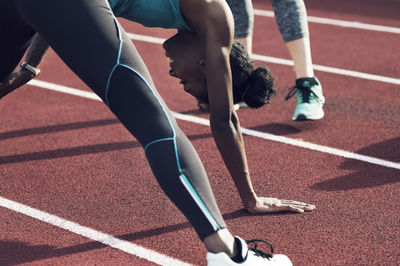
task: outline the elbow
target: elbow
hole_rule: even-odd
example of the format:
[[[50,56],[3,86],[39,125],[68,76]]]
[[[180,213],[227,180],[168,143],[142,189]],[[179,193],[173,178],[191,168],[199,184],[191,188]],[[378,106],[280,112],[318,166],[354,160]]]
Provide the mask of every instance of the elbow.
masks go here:
[[[229,119],[210,119],[210,126],[213,132],[217,132],[221,133],[226,132],[231,130],[232,126],[231,120]]]
[[[234,130],[235,131],[239,130],[240,124],[236,112],[233,112],[229,114],[231,115],[221,116],[210,116],[210,126],[213,132],[214,131],[225,132]]]

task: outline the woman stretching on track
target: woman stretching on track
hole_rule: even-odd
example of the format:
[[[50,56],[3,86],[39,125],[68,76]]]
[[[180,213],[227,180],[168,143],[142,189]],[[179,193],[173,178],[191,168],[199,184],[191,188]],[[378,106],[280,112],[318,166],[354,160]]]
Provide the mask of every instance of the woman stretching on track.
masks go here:
[[[232,15],[224,0],[187,0],[163,1],[149,0],[135,1],[75,0],[65,1],[41,0],[34,1],[12,0],[0,2],[0,33],[4,38],[1,51],[0,80],[6,80],[19,62],[35,34],[39,33],[60,57],[107,105],[129,131],[142,145],[152,170],[162,189],[189,220],[208,250],[207,259],[209,265],[292,265],[285,255],[269,255],[249,248],[241,238],[232,236],[227,228],[213,196],[203,165],[190,142],[177,125],[173,116],[157,92],[147,69],[135,48],[114,16],[121,16],[144,25],[179,29],[177,34],[163,43],[167,56],[171,58],[171,75],[181,79],[186,91],[198,98],[208,100],[210,111],[210,123],[214,139],[239,192],[244,205],[249,211],[254,213],[287,210],[297,211],[312,210],[314,206],[303,203],[258,197],[252,187],[238,118],[233,108],[233,99],[251,102],[251,88],[253,84],[264,84],[263,101],[267,102],[274,92],[265,79],[269,74],[265,68],[253,72],[237,69],[234,63],[229,61],[230,54],[241,54],[242,50],[235,44],[232,50],[233,28]],[[246,81],[235,85],[244,88],[239,95],[232,91],[232,75],[242,75]],[[23,71],[35,72],[35,68],[27,64],[22,64]],[[248,61],[246,68],[253,66]],[[256,78],[257,74],[265,77]]]

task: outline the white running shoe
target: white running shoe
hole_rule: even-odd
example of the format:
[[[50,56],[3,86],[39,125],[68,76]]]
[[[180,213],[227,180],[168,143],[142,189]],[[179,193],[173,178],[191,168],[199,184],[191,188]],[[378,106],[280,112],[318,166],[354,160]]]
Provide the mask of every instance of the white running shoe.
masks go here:
[[[272,246],[268,242],[261,240],[253,240],[245,241],[239,237],[235,237],[235,241],[239,249],[239,257],[232,259],[225,253],[212,253],[208,252],[207,255],[208,266],[233,266],[237,265],[246,266],[292,266],[292,262],[290,260],[287,256],[282,254],[272,255],[264,252],[257,249],[257,244],[260,242],[266,243],[270,245],[272,252],[273,250]],[[246,242],[254,244],[254,248],[248,247]]]
[[[325,102],[325,99],[322,92],[322,87],[320,83],[316,77],[312,78],[302,78],[296,80],[296,85],[290,89],[288,94],[285,99],[287,100],[297,93],[297,104],[292,120],[298,121],[311,120],[317,120],[322,119],[324,115],[323,106]]]

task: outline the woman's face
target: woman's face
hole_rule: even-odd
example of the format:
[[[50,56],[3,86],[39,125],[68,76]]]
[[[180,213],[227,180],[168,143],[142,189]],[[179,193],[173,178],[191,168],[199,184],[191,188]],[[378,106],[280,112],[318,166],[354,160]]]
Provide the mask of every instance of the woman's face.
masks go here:
[[[198,99],[202,100],[207,99],[206,77],[205,73],[204,58],[199,39],[196,34],[185,30],[182,30],[164,42],[163,47],[169,60],[170,68],[169,74],[174,77],[180,79],[185,91]]]

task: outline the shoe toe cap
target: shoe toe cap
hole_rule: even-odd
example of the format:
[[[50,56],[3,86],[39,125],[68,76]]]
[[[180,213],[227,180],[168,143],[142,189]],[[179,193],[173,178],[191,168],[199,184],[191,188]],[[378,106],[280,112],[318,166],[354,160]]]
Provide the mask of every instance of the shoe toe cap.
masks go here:
[[[293,120],[299,121],[310,120],[316,120],[320,119],[324,116],[324,112],[322,108],[322,105],[304,103],[302,104],[297,106],[293,118]]]
[[[286,255],[280,254],[275,254],[277,255],[273,255],[273,260],[276,264],[273,265],[286,266],[291,266],[293,265],[291,261]]]

